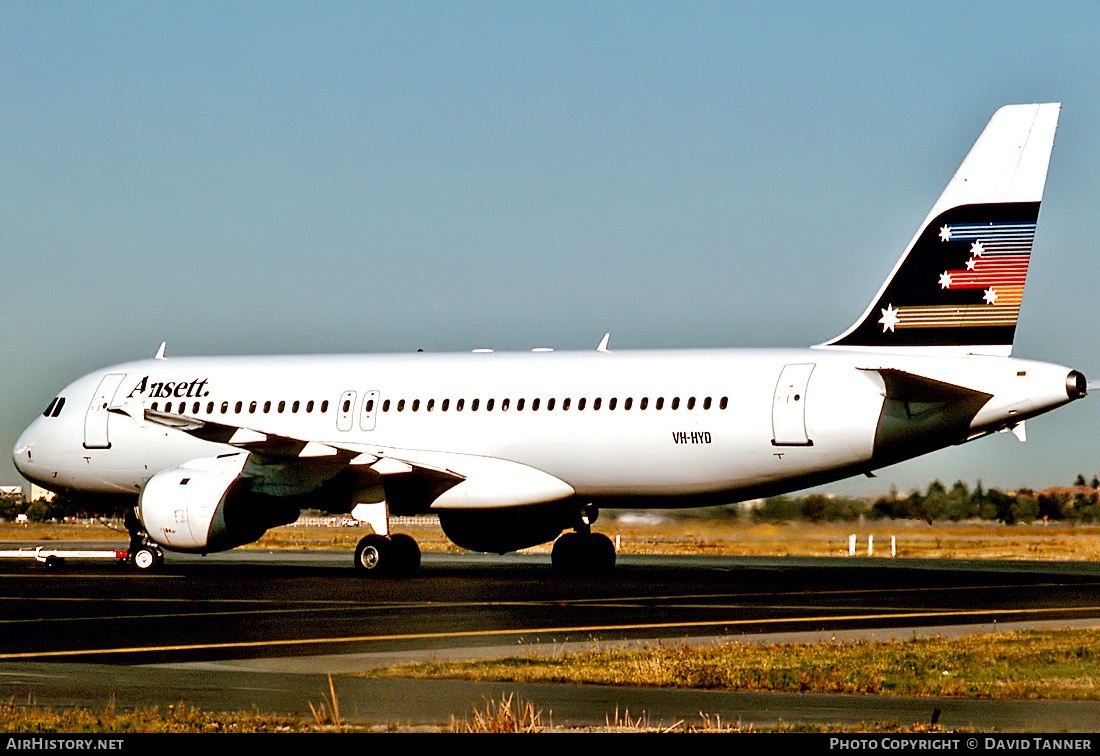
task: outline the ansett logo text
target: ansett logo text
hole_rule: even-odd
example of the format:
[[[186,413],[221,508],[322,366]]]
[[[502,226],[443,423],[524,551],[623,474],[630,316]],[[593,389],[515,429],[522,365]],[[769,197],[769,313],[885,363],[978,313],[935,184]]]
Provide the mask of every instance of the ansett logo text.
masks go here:
[[[145,396],[151,398],[195,398],[209,396],[209,390],[203,390],[209,379],[195,379],[189,382],[181,381],[149,382],[149,376],[144,376],[126,398],[132,398],[136,396]]]

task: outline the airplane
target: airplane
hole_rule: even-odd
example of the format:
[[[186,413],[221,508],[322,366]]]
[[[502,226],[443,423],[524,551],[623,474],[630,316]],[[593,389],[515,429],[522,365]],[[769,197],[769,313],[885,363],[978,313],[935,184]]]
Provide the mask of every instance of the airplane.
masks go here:
[[[154,358],[101,369],[65,386],[17,440],[13,461],[24,477],[56,493],[119,496],[129,508],[130,560],[140,570],[156,568],[167,550],[207,554],[254,542],[272,527],[291,523],[307,508],[351,516],[370,528],[355,549],[354,564],[364,575],[411,576],[422,558],[414,538],[390,530],[390,517],[435,513],[446,536],[466,550],[501,554],[552,542],[551,566],[564,574],[606,574],[615,567],[615,546],[591,527],[601,508],[714,506],[797,490],[873,471],[939,449],[1008,429],[1023,437],[1024,421],[1086,396],[1086,378],[1076,369],[1010,357],[1060,104],[1007,105],[995,113],[867,308],[849,329],[829,341],[804,349],[613,350],[607,336],[593,350],[426,354],[166,357],[163,344]]]

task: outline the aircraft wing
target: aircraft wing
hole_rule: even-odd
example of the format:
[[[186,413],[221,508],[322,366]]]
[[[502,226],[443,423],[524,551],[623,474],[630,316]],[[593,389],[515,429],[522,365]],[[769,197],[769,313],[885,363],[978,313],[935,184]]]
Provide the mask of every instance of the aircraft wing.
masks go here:
[[[530,506],[571,498],[576,493],[570,485],[547,473],[520,463],[494,457],[448,452],[402,449],[353,443],[336,443],[294,438],[192,417],[146,409],[143,416],[146,421],[177,430],[203,440],[229,445],[251,453],[260,465],[278,466],[296,460],[297,476],[305,466],[326,470],[327,477],[349,468],[367,483],[380,481],[388,500],[399,508],[422,511],[448,509],[475,509]]]
[[[363,452],[357,450],[345,449],[328,444],[258,431],[244,427],[225,424],[184,415],[179,415],[144,409],[144,419],[149,422],[178,430],[202,440],[230,445],[256,454],[266,458],[300,458],[342,456],[355,457]]]

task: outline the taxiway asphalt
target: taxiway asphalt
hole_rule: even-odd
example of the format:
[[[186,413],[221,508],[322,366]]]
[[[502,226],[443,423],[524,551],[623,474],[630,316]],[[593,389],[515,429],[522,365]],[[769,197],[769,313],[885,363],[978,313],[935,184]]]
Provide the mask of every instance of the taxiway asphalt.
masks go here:
[[[700,643],[786,639],[879,638],[972,632],[1019,627],[1100,625],[1100,566],[1090,564],[937,560],[623,556],[613,577],[580,579],[555,576],[545,555],[425,554],[422,571],[410,580],[361,579],[343,552],[266,552],[243,550],[203,558],[171,556],[158,574],[136,574],[121,566],[74,562],[57,571],[26,561],[0,563],[0,694],[14,701],[33,700],[38,706],[138,707],[186,704],[216,711],[258,710],[310,717],[310,705],[327,699],[330,673],[345,721],[373,725],[445,725],[514,692],[559,727],[599,726],[626,717],[667,724],[707,717],[759,726],[786,723],[928,722],[935,715],[945,728],[969,725],[1006,730],[1095,730],[1100,704],[784,694],[751,694],[582,685],[525,685],[372,678],[355,673],[415,660],[555,653],[602,644]]]

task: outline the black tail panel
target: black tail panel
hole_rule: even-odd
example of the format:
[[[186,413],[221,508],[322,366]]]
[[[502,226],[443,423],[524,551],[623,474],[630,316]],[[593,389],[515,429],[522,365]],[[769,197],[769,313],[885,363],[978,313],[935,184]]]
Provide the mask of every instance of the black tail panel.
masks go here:
[[[927,225],[859,325],[837,339],[831,345],[861,347],[910,347],[964,345],[987,346],[1012,346],[1039,212],[1040,202],[963,205],[948,209]]]

